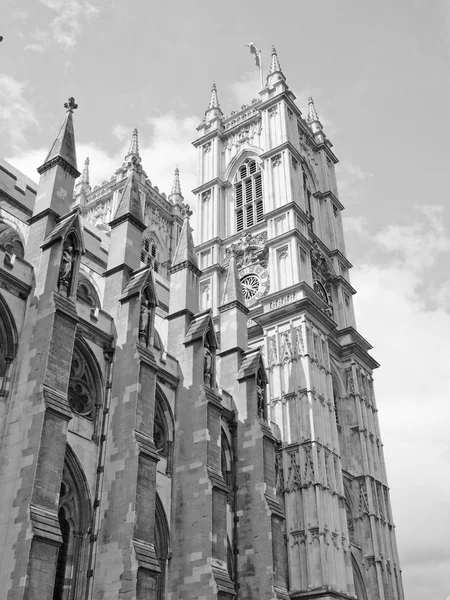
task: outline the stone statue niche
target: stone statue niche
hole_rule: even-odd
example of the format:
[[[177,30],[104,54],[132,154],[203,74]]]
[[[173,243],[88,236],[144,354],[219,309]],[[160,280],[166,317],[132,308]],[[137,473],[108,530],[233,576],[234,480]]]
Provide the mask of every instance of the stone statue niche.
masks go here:
[[[62,292],[68,297],[71,295],[73,284],[75,266],[76,262],[77,248],[78,245],[73,234],[69,234],[64,241],[58,281],[58,291]]]
[[[141,299],[139,321],[139,333],[138,335],[139,343],[146,347],[148,347],[153,344],[154,318],[154,304],[151,300],[150,291],[147,287],[141,292]]]
[[[215,386],[215,349],[211,341],[211,336],[209,328],[205,333],[204,342],[204,360],[203,364],[204,384],[212,388],[216,387]]]
[[[260,369],[257,374],[256,382],[257,398],[257,414],[260,419],[266,420],[266,384],[263,378]]]

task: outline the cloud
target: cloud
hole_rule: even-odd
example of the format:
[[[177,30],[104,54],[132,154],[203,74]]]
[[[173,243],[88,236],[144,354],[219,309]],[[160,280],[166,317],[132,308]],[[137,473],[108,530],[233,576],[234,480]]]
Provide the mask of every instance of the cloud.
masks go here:
[[[336,172],[339,184],[340,195],[355,200],[357,200],[363,185],[367,183],[373,176],[373,174],[364,170],[350,158],[340,161],[336,166]]]
[[[45,47],[39,44],[33,44],[35,43],[32,44],[27,44],[24,48],[25,51],[40,52],[45,52]]]
[[[443,225],[443,207],[417,207],[414,222],[405,224],[392,224],[368,238],[367,222],[355,220],[350,226],[353,235],[347,238],[351,246],[349,256],[357,254],[361,257],[352,274],[352,283],[358,291],[355,301],[358,331],[374,345],[374,355],[382,364],[381,370],[375,372],[377,400],[391,493],[396,530],[404,582],[409,582],[404,594],[411,600],[418,600],[424,597],[444,598],[448,591],[448,555],[450,488],[444,474],[450,470],[450,447],[448,439],[450,372],[450,315],[447,305],[437,301],[431,310],[427,302],[429,276],[440,260],[448,261],[450,257],[450,235]]]
[[[100,12],[98,6],[88,0],[40,0],[40,3],[51,11],[52,16],[45,30],[36,30],[32,36],[38,43],[27,44],[25,47],[26,50],[41,52],[49,48],[53,42],[65,50],[70,50],[76,45],[78,37],[82,31],[84,21],[89,20]]]
[[[31,127],[38,127],[38,122],[32,105],[26,99],[24,94],[27,87],[27,82],[22,82],[6,74],[0,74],[0,133],[2,137],[6,138],[8,146],[15,152],[27,145],[25,137],[25,132]]]
[[[179,166],[182,191],[186,201],[195,210],[195,198],[190,192],[196,186],[197,158],[196,150],[191,144],[196,127],[201,119],[196,116],[178,118],[171,113],[149,117],[144,127],[139,128],[139,142],[142,165],[153,185],[169,196],[172,186],[175,166]],[[79,170],[83,164],[86,157],[90,157],[90,180],[93,187],[107,181],[122,164],[129,147],[133,129],[117,124],[113,129],[113,134],[121,141],[113,152],[106,151],[93,141],[82,141],[77,143],[77,156]],[[36,168],[41,166],[49,149],[41,148],[17,153],[6,159],[31,178],[37,180]],[[58,131],[55,126],[55,136]]]
[[[229,87],[232,99],[232,110],[240,110],[240,107],[244,104],[250,104],[253,98],[259,99],[260,85],[259,69],[255,68],[250,71],[245,72],[240,79],[230,84]],[[220,89],[218,90],[219,96],[219,102],[220,100]]]

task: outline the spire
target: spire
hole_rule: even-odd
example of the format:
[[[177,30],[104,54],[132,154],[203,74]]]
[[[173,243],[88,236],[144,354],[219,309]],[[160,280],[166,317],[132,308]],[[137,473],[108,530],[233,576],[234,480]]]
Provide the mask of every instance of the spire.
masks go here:
[[[272,51],[270,68],[269,73],[270,74],[278,72],[282,72],[275,46],[272,46]]]
[[[313,133],[315,141],[319,144],[324,143],[325,139],[325,135],[323,132],[323,128],[322,124],[319,119],[314,103],[313,98],[309,96],[308,107],[308,114],[307,121]]]
[[[131,140],[128,152],[125,158],[126,162],[140,163],[141,159],[139,154],[139,150],[138,131],[136,127],[133,131]]]
[[[171,194],[177,194],[182,195],[180,183],[179,172],[179,168],[177,167],[175,168],[173,184]]]
[[[308,102],[308,123],[310,123],[314,121],[319,121],[319,119],[314,103],[313,99],[310,95]]]
[[[208,108],[211,109],[220,109],[220,105],[219,103],[216,84],[214,83],[213,83],[211,91],[211,95],[209,104]]]
[[[128,179],[114,216],[113,221],[121,220],[129,216],[134,220],[139,222],[140,226],[144,228],[144,220],[139,193],[138,177],[134,167],[129,172]]]
[[[175,204],[177,203],[182,204],[183,202],[183,196],[181,190],[179,171],[178,167],[175,168],[172,190],[169,196],[170,201]]]
[[[245,307],[245,302],[242,287],[239,276],[235,257],[232,253],[228,267],[228,271],[223,294],[221,306],[224,306],[236,302]],[[245,308],[245,312],[249,311]]]
[[[67,110],[66,116],[62,125],[45,160],[43,165],[37,169],[39,174],[42,174],[56,164],[60,164],[62,168],[76,178],[80,175],[77,169],[77,165],[73,119],[73,112],[78,106],[75,102],[73,96],[63,105]]]
[[[75,205],[85,206],[87,202],[87,197],[91,190],[89,172],[89,163],[90,165],[89,156],[85,160],[83,170],[81,175],[78,179],[75,186],[73,201],[71,205],[72,209]]]
[[[192,214],[189,205],[184,205],[183,212],[184,221],[177,246],[172,263],[172,268],[178,265],[181,265],[185,263],[191,263],[198,271],[198,264],[192,234],[189,218]]]
[[[86,157],[81,177],[80,183],[83,183],[88,185],[90,184],[89,175],[89,167],[90,161],[89,157]]]

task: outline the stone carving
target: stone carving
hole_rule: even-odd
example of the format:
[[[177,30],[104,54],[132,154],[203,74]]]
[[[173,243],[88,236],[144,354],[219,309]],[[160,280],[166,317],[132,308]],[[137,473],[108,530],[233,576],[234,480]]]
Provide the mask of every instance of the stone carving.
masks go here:
[[[278,113],[278,105],[276,105],[268,109],[268,113],[270,118],[274,118]]]
[[[150,332],[151,318],[151,307],[149,302],[144,296],[141,301],[140,309],[139,328],[139,342],[147,347],[149,343],[151,331]]]
[[[305,348],[304,343],[302,328],[301,326],[297,326],[295,329],[296,343],[296,347],[297,355],[299,356],[303,356],[305,352]]]
[[[266,418],[266,386],[259,372],[258,373],[256,384],[257,396],[257,411],[258,417],[265,420]]]
[[[204,347],[204,353],[203,370],[204,382],[207,386],[212,387],[213,383],[213,351],[208,338],[208,331],[205,336]]]
[[[203,149],[204,153],[209,153],[211,150],[211,142],[208,142],[203,145]]]
[[[275,469],[276,487],[276,491],[279,495],[285,491],[284,474],[282,455],[281,453],[277,453],[276,456]]]
[[[368,497],[366,487],[364,482],[360,481],[359,484],[359,518],[360,518],[365,514],[369,514],[369,508]]]
[[[311,448],[304,448],[305,456],[305,482],[309,485],[313,483],[315,479],[314,464],[312,457],[312,453]]]
[[[230,245],[227,249],[223,266],[227,266],[232,254],[235,256],[237,268],[240,269],[250,265],[254,265],[258,264],[264,268],[266,268],[268,260],[268,249],[265,245],[267,238],[267,231],[254,235],[249,233],[242,235],[238,242]]]
[[[278,352],[276,339],[276,335],[271,335],[268,340],[269,348],[269,367],[272,367],[278,364]]]
[[[346,370],[346,380],[347,394],[355,394],[355,387],[353,377],[352,369],[351,367],[347,369]]]
[[[292,346],[290,336],[290,331],[284,331],[280,335],[282,341],[281,362],[285,364],[292,362],[293,355],[292,352]]]
[[[292,293],[277,299],[270,302],[270,309],[273,310],[277,308],[281,307],[296,301],[297,297],[296,293]]]
[[[282,159],[281,154],[278,154],[271,158],[272,167],[274,168],[280,166],[282,162]]]
[[[58,283],[58,291],[65,291],[68,296],[69,295],[75,262],[75,250],[71,239],[67,238],[64,243],[62,257],[60,267]]]
[[[290,461],[287,478],[285,491],[289,493],[294,492],[298,490],[302,487],[301,469],[297,459],[298,455],[298,451],[290,452],[288,454]]]

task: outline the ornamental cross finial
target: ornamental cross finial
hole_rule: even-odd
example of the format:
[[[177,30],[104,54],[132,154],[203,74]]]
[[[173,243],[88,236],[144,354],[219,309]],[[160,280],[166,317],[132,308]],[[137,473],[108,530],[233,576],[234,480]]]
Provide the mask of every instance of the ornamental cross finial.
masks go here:
[[[181,213],[184,219],[189,218],[194,213],[190,210],[190,206],[187,204],[183,204],[181,209]]]
[[[73,113],[73,111],[77,109],[78,108],[78,104],[75,103],[75,101],[74,97],[70,97],[68,100],[68,102],[64,103],[64,107],[68,110],[66,111]]]

